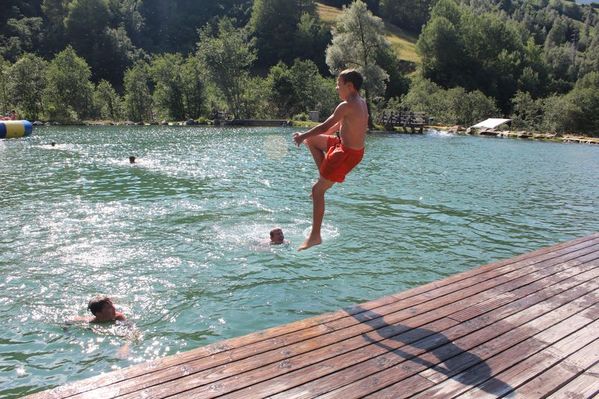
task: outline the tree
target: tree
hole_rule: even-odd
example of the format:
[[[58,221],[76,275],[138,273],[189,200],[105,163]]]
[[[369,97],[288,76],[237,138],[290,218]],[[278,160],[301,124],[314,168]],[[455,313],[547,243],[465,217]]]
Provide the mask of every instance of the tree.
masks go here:
[[[503,111],[508,112],[511,105],[510,100],[518,89],[518,84],[524,68],[527,64],[524,42],[526,38],[519,25],[513,21],[506,20],[496,13],[477,14],[469,8],[457,5],[454,0],[440,0],[431,11],[431,19],[424,29],[418,41],[417,46],[422,55],[423,65],[423,76],[448,88],[459,86],[469,91],[480,90],[486,95],[495,98]],[[534,70],[522,83],[527,84],[534,84]]]
[[[87,61],[92,67],[94,80],[106,79],[114,84],[120,84],[123,72],[137,57],[137,53],[123,26],[113,26],[114,16],[107,0],[72,0],[68,6],[68,13],[64,20],[67,37],[72,45]]]
[[[150,74],[154,83],[154,91],[153,95],[154,103],[157,108],[157,112],[160,117],[171,118],[177,120],[181,120],[185,118],[185,109],[184,105],[182,67],[184,60],[180,54],[165,54],[154,57],[150,66]]]
[[[366,100],[369,105],[369,117],[371,100],[375,97],[384,95],[389,75],[377,63],[376,58],[379,51],[387,49],[389,45],[384,37],[384,26],[382,20],[371,13],[364,2],[357,0],[349,7],[344,8],[333,29],[333,37],[331,45],[326,49],[326,61],[332,74],[336,74],[346,68],[356,68],[364,75],[364,91]]]
[[[7,88],[7,92],[12,104],[19,110],[21,115],[25,118],[34,120],[39,118],[44,109],[42,99],[42,94],[46,87],[46,74],[47,62],[40,58],[32,54],[25,54],[10,67],[8,74],[11,78],[8,82]]]
[[[430,80],[417,77],[414,81],[408,93],[402,100],[402,106],[406,107],[412,111],[419,112],[424,112],[433,117],[437,122],[449,124],[458,124],[469,125],[491,115],[496,115],[499,111],[493,99],[486,96],[481,92],[476,90],[471,92],[466,91],[460,87],[455,87],[451,89],[444,89]]]
[[[249,24],[251,33],[256,40],[256,45],[260,66],[270,66],[275,64],[280,60],[289,64],[296,55],[295,51],[297,47],[292,46],[296,38],[297,27],[303,14],[315,16],[315,3],[311,0],[255,0],[252,9],[252,15]],[[305,26],[302,29],[310,29]],[[304,20],[303,25],[308,23]],[[302,35],[306,34],[305,30]]]
[[[322,73],[327,73],[327,67],[325,57],[326,48],[331,39],[330,33],[324,24],[320,21],[318,17],[308,13],[303,13],[298,23],[295,38],[295,43],[293,47],[295,50],[293,56],[296,58],[305,59],[314,61]]]
[[[153,120],[152,107],[153,103],[150,88],[150,76],[149,67],[146,63],[139,61],[131,68],[126,71],[124,79],[125,97],[125,105],[127,116],[132,120],[137,122]]]
[[[409,31],[419,33],[429,17],[431,4],[434,2],[430,0],[380,0],[380,11],[379,15],[385,16],[386,19],[395,24]]]
[[[9,82],[9,72],[11,65],[10,63],[6,61],[0,55],[0,112],[4,112],[9,109],[10,105],[8,90]]]
[[[236,29],[229,18],[223,18],[219,21],[217,31],[213,33],[209,26],[202,29],[198,46],[197,56],[207,72],[210,78],[225,98],[231,112],[237,117],[247,114],[247,110],[243,107],[243,99],[244,85],[249,75],[249,68],[256,59],[256,52],[252,41],[248,40],[245,32]]]
[[[275,114],[280,117],[288,117],[311,110],[316,110],[328,113],[332,112],[334,105],[330,107],[331,99],[334,103],[338,98],[334,89],[330,91],[330,86],[325,78],[321,76],[315,63],[309,60],[302,60],[296,59],[293,65],[290,67],[281,62],[270,69],[266,82],[269,94],[269,99]]]
[[[108,81],[102,80],[97,86],[94,93],[94,104],[97,111],[97,115],[102,119],[115,121],[121,119],[123,114],[123,107],[122,100]]]
[[[93,94],[93,87],[90,81],[91,73],[90,68],[84,59],[78,56],[73,48],[69,46],[58,54],[50,63],[46,71],[47,86],[44,95],[48,113],[51,119],[67,120],[84,118],[90,116],[93,102],[92,98]]]
[[[187,118],[198,119],[205,109],[205,83],[203,78],[204,74],[200,63],[197,57],[190,55],[182,66],[182,87],[185,109]]]

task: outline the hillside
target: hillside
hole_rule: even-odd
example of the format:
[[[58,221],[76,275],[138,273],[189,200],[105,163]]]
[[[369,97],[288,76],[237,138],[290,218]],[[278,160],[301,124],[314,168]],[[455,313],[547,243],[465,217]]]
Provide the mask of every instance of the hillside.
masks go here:
[[[384,23],[387,31],[386,37],[392,47],[400,59],[418,64],[422,61],[416,51],[416,44],[417,38],[407,33],[400,28],[390,23]],[[341,9],[319,3],[317,3],[317,10],[321,20],[326,23],[332,25],[341,12]]]

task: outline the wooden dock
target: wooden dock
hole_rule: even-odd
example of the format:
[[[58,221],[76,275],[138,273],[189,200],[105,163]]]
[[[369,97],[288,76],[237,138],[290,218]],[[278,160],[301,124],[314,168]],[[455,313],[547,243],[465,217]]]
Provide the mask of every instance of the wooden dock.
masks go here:
[[[599,394],[599,232],[589,236],[484,266],[403,292],[350,308],[224,341],[152,362],[141,364],[36,394],[32,398],[250,398],[431,398],[589,398]]]

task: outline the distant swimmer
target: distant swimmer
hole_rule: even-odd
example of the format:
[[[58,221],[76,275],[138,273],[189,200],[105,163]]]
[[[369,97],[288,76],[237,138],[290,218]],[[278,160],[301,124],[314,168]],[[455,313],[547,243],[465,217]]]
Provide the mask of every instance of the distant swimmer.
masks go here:
[[[136,160],[136,157],[134,156],[130,156],[129,159],[130,164],[134,164]]]
[[[281,228],[275,228],[270,231],[270,244],[273,245],[278,245],[286,243],[285,239],[284,234]]]
[[[55,142],[51,142],[51,146],[54,147],[56,146],[56,143]]]
[[[333,114],[322,123],[304,133],[297,132],[293,134],[293,139],[298,146],[305,142],[312,155],[320,174],[319,179],[312,187],[313,213],[313,221],[311,234],[297,250],[303,250],[322,243],[321,229],[325,208],[325,192],[336,183],[340,183],[344,181],[346,175],[362,160],[364,153],[365,138],[368,127],[368,112],[366,103],[359,93],[363,80],[362,74],[353,69],[348,69],[341,72],[337,79],[336,89],[342,102],[338,105]],[[338,131],[338,136],[334,135]]]
[[[114,305],[109,297],[105,296],[97,296],[90,300],[88,304],[88,310],[93,314],[94,318],[88,318],[88,322],[92,323],[96,323],[114,321],[125,321],[126,319],[123,313],[117,312]]]

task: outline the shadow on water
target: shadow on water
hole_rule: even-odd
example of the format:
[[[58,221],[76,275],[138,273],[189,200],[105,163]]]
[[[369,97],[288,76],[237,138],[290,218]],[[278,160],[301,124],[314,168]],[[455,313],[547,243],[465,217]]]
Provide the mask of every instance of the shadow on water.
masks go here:
[[[460,348],[444,335],[438,332],[423,328],[416,328],[400,324],[387,324],[383,319],[383,315],[357,306],[351,309],[357,311],[352,316],[362,323],[369,325],[386,340],[394,340],[408,347],[404,350],[387,345],[382,341],[376,340],[366,334],[362,334],[364,339],[403,359],[435,371],[444,375],[465,385],[478,388],[490,394],[505,394],[514,391],[510,385],[492,376],[491,368],[478,356]],[[430,353],[438,359],[440,363],[434,363],[420,357],[422,350]],[[492,386],[492,390],[485,389],[486,386]],[[504,397],[513,397],[512,393]],[[418,352],[416,356],[411,352]],[[485,382],[483,386],[477,386]]]

